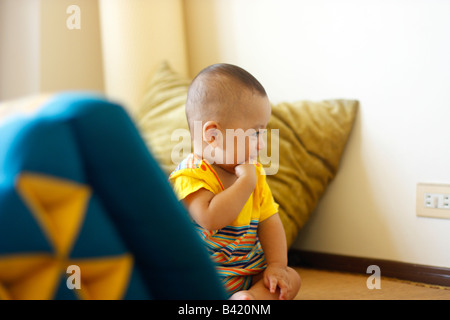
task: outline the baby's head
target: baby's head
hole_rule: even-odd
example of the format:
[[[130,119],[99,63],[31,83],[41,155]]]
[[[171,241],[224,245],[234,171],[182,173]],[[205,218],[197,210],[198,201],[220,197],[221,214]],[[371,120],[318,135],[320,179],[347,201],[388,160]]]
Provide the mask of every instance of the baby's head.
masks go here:
[[[258,151],[265,147],[261,133],[265,129],[271,115],[271,106],[264,88],[251,74],[239,67],[229,64],[215,64],[204,69],[196,76],[189,87],[186,104],[186,114],[190,130],[194,143],[194,151],[198,156],[201,151],[202,157],[227,169],[232,169],[238,164],[256,159]]]

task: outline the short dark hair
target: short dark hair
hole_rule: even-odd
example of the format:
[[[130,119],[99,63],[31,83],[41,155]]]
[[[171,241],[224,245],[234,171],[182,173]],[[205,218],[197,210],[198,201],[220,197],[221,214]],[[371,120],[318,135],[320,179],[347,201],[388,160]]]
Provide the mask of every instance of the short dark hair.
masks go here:
[[[200,71],[198,75],[194,78],[193,83],[197,77],[205,74],[216,75],[222,75],[230,77],[239,81],[249,89],[254,90],[258,93],[263,96],[268,96],[264,88],[258,80],[251,74],[247,71],[240,67],[232,64],[224,63],[217,63],[209,66]]]
[[[245,91],[265,97],[267,97],[266,91],[259,81],[252,75],[242,68],[235,65],[223,63],[217,63],[209,66],[200,71],[193,80],[188,89],[186,103],[186,116],[189,127],[192,132],[192,123],[199,120],[203,121],[203,117],[208,117],[216,111],[210,107],[220,105],[231,106],[235,103],[228,103],[231,101],[238,101]],[[218,110],[222,115],[227,113],[226,109]]]

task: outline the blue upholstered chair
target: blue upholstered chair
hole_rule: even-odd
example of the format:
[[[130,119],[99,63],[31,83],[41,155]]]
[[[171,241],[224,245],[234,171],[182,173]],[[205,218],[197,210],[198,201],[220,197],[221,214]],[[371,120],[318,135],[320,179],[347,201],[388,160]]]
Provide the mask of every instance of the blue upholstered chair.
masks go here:
[[[86,93],[61,93],[40,100],[0,106],[0,298],[7,299],[222,299],[226,297],[209,257],[192,227],[186,211],[176,198],[167,180],[145,145],[132,121],[122,107],[94,94]],[[24,112],[11,114],[10,109],[22,104]]]

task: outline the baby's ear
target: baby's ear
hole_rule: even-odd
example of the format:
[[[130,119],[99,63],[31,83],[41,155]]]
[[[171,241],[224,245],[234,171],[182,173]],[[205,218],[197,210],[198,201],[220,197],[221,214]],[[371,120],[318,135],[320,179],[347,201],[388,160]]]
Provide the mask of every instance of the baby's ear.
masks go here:
[[[220,132],[218,129],[218,124],[214,121],[208,121],[204,124],[203,129],[203,141],[207,142],[207,143],[212,145],[212,147],[216,147],[218,134]]]

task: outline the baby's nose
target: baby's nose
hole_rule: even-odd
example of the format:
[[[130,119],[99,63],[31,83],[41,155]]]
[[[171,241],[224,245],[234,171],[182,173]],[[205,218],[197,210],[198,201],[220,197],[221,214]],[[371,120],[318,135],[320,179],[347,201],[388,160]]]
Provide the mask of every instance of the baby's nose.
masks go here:
[[[258,142],[258,143],[257,147],[258,151],[264,149],[265,147],[265,143],[263,139],[261,137]]]

